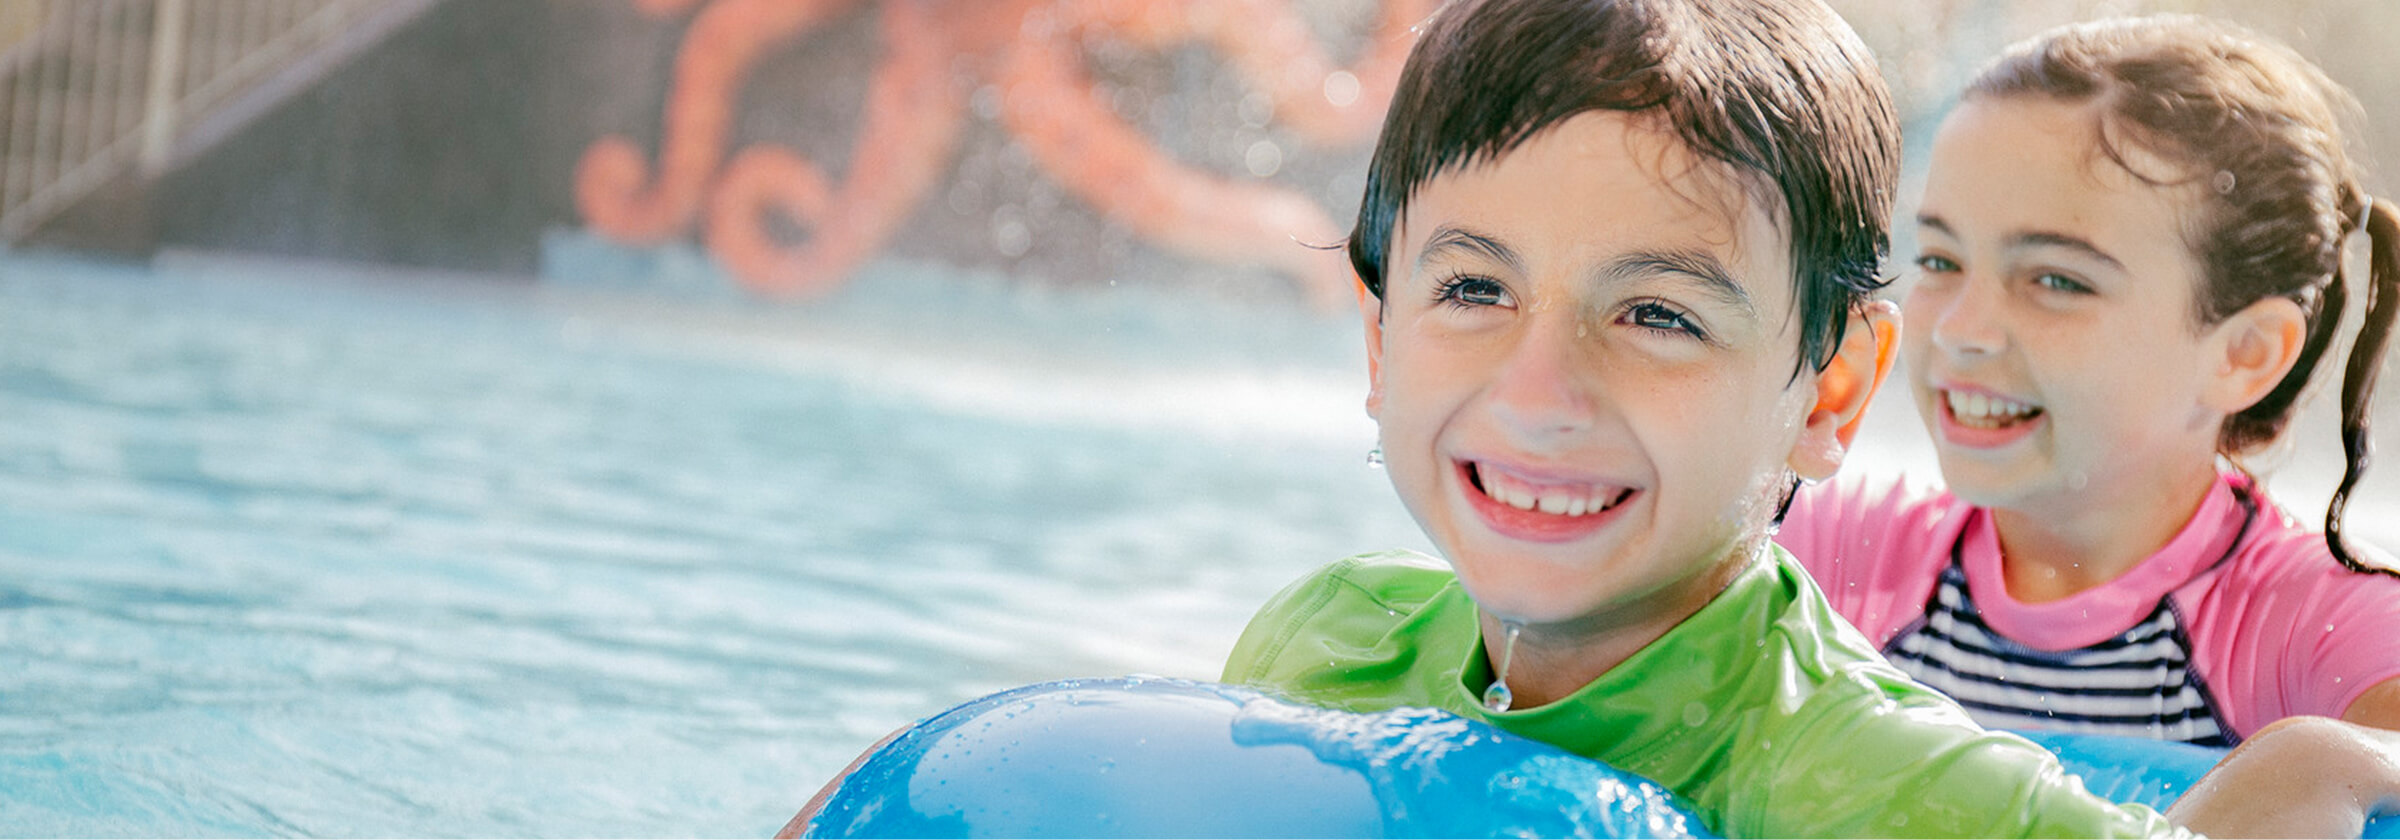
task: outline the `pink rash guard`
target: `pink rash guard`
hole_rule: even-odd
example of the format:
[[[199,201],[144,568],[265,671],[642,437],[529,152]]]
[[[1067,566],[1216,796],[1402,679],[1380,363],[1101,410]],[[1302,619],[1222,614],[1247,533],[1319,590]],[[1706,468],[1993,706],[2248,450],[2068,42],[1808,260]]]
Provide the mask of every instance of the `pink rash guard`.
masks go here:
[[[2400,676],[2400,577],[2350,572],[2333,558],[2320,535],[2297,523],[2241,475],[2222,474],[2193,517],[2166,546],[2114,581],[2047,604],[2018,602],[2006,592],[1998,543],[1989,513],[1933,489],[1893,480],[1850,477],[1800,491],[1776,539],[1815,577],[1833,605],[1906,671],[1958,699],[1986,726],[2112,733],[2217,744],[2233,743],[2278,718],[2301,714],[2339,717],[2364,690]]]

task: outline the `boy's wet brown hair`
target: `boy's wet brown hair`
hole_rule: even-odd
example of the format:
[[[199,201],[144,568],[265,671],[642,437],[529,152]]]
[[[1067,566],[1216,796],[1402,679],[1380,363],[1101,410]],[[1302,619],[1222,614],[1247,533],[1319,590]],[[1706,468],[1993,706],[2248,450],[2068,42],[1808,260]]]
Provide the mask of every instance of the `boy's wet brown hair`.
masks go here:
[[[1899,165],[1898,128],[1888,89],[1866,47],[1838,16],[1815,0],[1452,0],[1421,27],[1375,149],[1348,254],[1368,293],[1382,297],[1390,239],[1415,191],[1442,172],[1492,161],[1544,129],[1580,113],[1605,110],[1652,115],[1698,156],[1727,164],[1763,206],[1781,211],[1791,242],[1801,363],[1820,369],[1830,362],[1850,314],[1887,281],[1879,273],[1889,249],[1888,223]]]
[[[2203,286],[2195,295],[2194,324],[2206,328],[2268,296],[2292,299],[2308,317],[2307,338],[2295,367],[2265,398],[2226,419],[2218,434],[2218,453],[2233,458],[2256,452],[2279,438],[2338,331],[2351,290],[2343,268],[2343,245],[2353,233],[2367,233],[2371,254],[2367,312],[2343,375],[2340,410],[2346,467],[2325,517],[2325,539],[2334,556],[2352,570],[2394,572],[2358,562],[2341,537],[2342,512],[2367,463],[2372,393],[2400,304],[2400,208],[2369,196],[2344,145],[2343,123],[2362,114],[2356,99],[2293,50],[2231,24],[2184,14],[2089,22],[2052,30],[2009,49],[1970,84],[1964,99],[2037,96],[2068,103],[2096,103],[2101,152],[2136,178],[2157,186],[2190,186],[2198,206],[2184,218],[2184,241],[2203,269]],[[2127,144],[2166,160],[2173,172],[2128,163]]]

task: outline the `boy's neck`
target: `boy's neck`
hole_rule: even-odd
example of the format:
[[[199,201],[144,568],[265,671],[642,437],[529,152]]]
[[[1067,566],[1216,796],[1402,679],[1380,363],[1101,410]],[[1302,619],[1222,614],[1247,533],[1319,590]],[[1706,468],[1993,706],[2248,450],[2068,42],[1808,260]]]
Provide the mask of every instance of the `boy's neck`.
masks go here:
[[[2002,554],[2002,570],[2009,596],[2023,603],[2042,603],[2066,598],[2112,581],[2142,563],[2168,544],[2189,523],[2218,480],[2212,460],[2193,470],[2182,470],[2175,476],[2101,487],[2097,481],[2072,498],[2058,498],[2039,508],[1992,508],[1992,516]],[[2156,499],[2156,504],[2131,500]]]
[[[1594,616],[1572,623],[1526,625],[1517,638],[1506,680],[1513,698],[1511,708],[1528,709],[1557,702],[1582,689],[1654,642],[1709,603],[1768,550],[1763,537],[1738,549],[1702,572],[1693,596],[1674,603],[1644,602],[1642,611]],[[1497,649],[1508,635],[1501,619],[1486,611],[1478,611],[1488,667],[1496,670],[1503,652]]]

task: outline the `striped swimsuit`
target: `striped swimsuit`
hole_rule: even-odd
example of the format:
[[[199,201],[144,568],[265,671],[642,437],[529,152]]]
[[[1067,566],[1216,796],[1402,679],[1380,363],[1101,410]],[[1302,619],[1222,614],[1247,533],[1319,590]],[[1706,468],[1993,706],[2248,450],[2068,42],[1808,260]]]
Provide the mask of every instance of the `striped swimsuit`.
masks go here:
[[[2340,716],[2367,689],[2400,678],[2400,579],[2352,572],[2334,562],[2320,536],[2266,499],[2244,475],[2226,473],[2185,527],[2155,554],[2108,582],[2057,601],[2027,602],[2012,598],[1991,514],[1922,484],[1848,477],[1802,491],[1775,540],[1801,561],[1834,605],[1904,672],[1960,701],[1981,723],[2000,728],[2104,733],[2214,745],[2232,745],[2272,720],[2293,715]]]
[[[1993,728],[2051,730],[2181,741],[2210,746],[2230,746],[2238,740],[2223,726],[2207,685],[2191,666],[2193,645],[2169,599],[2163,597],[2147,617],[2119,636],[2076,649],[2056,651],[2038,649],[2007,638],[1986,624],[1971,599],[1960,551],[1963,538],[1952,543],[1951,560],[1937,580],[1923,618],[1885,645],[1884,654],[1906,673],[1958,700],[1980,724]],[[2257,505],[2246,491],[2236,491],[2245,512],[2242,529],[2217,564],[2233,556],[2256,518]]]

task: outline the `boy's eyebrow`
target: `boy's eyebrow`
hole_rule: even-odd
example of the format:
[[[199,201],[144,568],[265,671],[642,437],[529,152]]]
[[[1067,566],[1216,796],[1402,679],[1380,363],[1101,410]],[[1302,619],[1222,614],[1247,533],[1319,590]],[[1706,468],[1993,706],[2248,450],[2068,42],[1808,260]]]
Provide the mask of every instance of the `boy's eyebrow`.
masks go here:
[[[1444,225],[1436,230],[1418,256],[1415,264],[1420,267],[1435,257],[1454,250],[1475,253],[1520,270],[1524,267],[1522,259],[1507,245],[1493,238],[1451,225]]]
[[[1645,251],[1624,255],[1609,262],[1599,275],[1603,279],[1614,281],[1664,274],[1678,276],[1694,281],[1696,286],[1727,304],[1741,310],[1742,314],[1754,320],[1757,316],[1756,309],[1747,291],[1715,255],[1702,250],[1676,250],[1672,251]]]
[[[2028,248],[2049,247],[2061,248],[2078,252],[2097,260],[2118,271],[2126,270],[2121,262],[2101,248],[2085,239],[2067,234],[2049,231],[2027,231],[2014,234],[2008,238],[2006,245],[2011,250]],[[1956,234],[1940,217],[1929,214],[1920,214],[1917,219],[1919,225],[1955,238]]]

